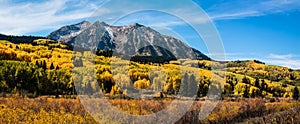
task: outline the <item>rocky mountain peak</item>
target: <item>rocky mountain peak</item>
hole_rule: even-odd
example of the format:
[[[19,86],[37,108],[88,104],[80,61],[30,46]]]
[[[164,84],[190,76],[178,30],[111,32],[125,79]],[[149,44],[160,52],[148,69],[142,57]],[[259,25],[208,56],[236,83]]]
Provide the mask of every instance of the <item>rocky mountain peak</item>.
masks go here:
[[[91,23],[87,21],[83,21],[77,24],[74,25],[84,26],[82,27],[89,26]]]
[[[179,58],[202,59],[210,60],[210,58],[203,54],[199,51],[194,49],[178,39],[168,36],[163,35],[151,28],[140,24],[136,23],[126,26],[111,26],[104,22],[96,22],[92,24],[87,22],[83,22],[73,25],[63,27],[51,33],[48,38],[61,41],[66,42],[72,45],[79,45],[86,48],[95,48],[95,47],[99,50],[111,50],[119,54],[130,56],[154,56],[162,58],[179,59]],[[84,24],[87,26],[82,26]]]
[[[63,42],[67,42],[71,40],[71,39],[79,34],[85,29],[89,27],[91,25],[90,22],[86,21],[82,21],[82,22],[76,24],[64,26],[57,30],[56,30],[48,35],[47,38]]]
[[[108,23],[96,21],[93,25],[102,26],[111,26],[107,24]]]
[[[136,28],[143,27],[145,26],[138,23],[135,23],[128,26],[131,27]]]

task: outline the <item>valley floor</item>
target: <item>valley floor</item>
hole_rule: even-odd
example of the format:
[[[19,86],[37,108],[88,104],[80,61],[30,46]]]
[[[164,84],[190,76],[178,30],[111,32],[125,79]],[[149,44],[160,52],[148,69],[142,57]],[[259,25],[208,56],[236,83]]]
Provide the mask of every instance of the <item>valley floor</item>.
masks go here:
[[[79,99],[71,99],[59,98],[59,99],[43,97],[30,99],[28,98],[0,98],[0,122],[4,123],[74,123],[132,123],[134,122],[124,118],[116,118],[114,113],[93,113],[93,115],[89,114],[81,103]],[[179,120],[176,123],[180,124],[185,123],[239,123],[243,122],[254,123],[298,123],[300,122],[299,118],[300,102],[289,101],[281,102],[275,102],[269,103],[262,99],[253,99],[249,99],[232,102],[231,101],[224,100],[218,103],[214,109],[205,120],[198,121],[198,115],[203,105],[204,101],[195,101],[186,114]],[[158,112],[164,109],[170,105],[172,101],[167,99],[163,100],[134,100],[112,99],[107,101],[117,109],[132,115],[146,115]],[[102,99],[94,99],[95,103],[100,103],[98,107],[101,107]],[[159,120],[158,122],[163,121],[164,120]],[[114,118],[114,120],[110,119]]]

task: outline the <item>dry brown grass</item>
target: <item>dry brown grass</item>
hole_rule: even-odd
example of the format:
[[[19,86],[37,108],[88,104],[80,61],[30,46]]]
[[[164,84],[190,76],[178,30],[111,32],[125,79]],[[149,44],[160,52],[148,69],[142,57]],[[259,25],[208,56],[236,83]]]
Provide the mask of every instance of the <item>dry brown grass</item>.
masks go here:
[[[40,123],[97,123],[85,110],[78,99],[58,99],[41,97],[33,99],[13,98],[0,98],[0,122],[5,123],[33,123],[31,122]],[[270,122],[277,118],[276,122],[280,122],[283,120],[293,119],[293,122],[299,122],[299,107],[299,103],[293,102],[283,102],[267,103],[262,99],[250,99],[246,100],[242,100],[238,102],[223,101],[218,103],[214,109],[205,120],[198,121],[198,116],[204,101],[196,101],[184,116],[177,122],[178,124],[189,123],[234,123],[247,121],[250,122],[263,122],[263,117],[270,119],[264,122]],[[145,115],[154,113],[162,110],[170,105],[171,100],[131,100],[115,99],[113,100],[109,100],[110,104],[122,111],[136,115]],[[107,123],[112,122],[107,118],[102,118],[99,123]],[[110,116],[115,116],[111,113],[106,113]]]

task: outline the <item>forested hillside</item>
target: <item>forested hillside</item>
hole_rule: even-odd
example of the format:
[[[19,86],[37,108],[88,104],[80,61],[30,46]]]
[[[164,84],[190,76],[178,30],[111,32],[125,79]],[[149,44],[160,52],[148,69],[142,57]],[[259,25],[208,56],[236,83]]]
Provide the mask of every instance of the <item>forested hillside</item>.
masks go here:
[[[65,44],[55,41],[47,39],[35,39],[32,43],[22,44],[15,44],[4,40],[0,41],[0,91],[4,95],[8,93],[14,94],[17,93],[24,95],[35,97],[41,95],[69,95],[76,94],[74,80],[81,80],[81,84],[76,84],[76,88],[81,93],[93,95],[100,92],[112,95],[125,94],[129,92],[138,92],[138,89],[144,89],[151,94],[161,92],[165,94],[173,95],[178,94],[191,97],[196,96],[201,97],[206,96],[209,88],[222,89],[223,94],[229,96],[233,94],[245,97],[288,97],[297,99],[299,95],[298,87],[300,83],[300,72],[280,66],[266,65],[263,63],[255,60],[220,63],[215,61],[182,59],[171,61],[168,63],[153,63],[143,64],[114,57],[97,56],[89,52],[75,53]],[[90,79],[82,78],[75,74],[80,74],[81,66],[91,66],[94,70],[94,75],[97,81],[90,81]],[[225,66],[226,73],[225,80],[221,78],[223,70],[211,70]],[[218,75],[212,78],[212,73]],[[95,60],[89,61],[91,57]]]
[[[9,36],[1,34],[0,35],[0,40],[5,40],[15,43],[31,43],[35,40],[38,39],[42,39],[45,37],[31,36]]]

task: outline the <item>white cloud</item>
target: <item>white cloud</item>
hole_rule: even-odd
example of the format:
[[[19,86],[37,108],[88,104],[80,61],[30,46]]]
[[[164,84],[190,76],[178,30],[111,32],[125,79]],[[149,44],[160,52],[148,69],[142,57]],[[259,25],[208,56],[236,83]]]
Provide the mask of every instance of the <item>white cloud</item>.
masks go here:
[[[286,67],[288,67],[294,69],[300,69],[300,60],[293,60],[289,59],[291,60],[265,60],[266,63],[276,65],[280,65]]]
[[[292,54],[282,55],[275,54],[271,54],[267,57],[271,59],[284,59],[285,60],[290,59],[294,56]]]
[[[0,29],[0,33],[8,34],[21,35],[27,34],[44,30],[56,29],[64,25],[74,23],[74,21],[86,19],[92,15],[106,0],[95,1],[83,0],[59,0],[47,1],[25,2],[18,3],[6,0],[1,0],[0,3],[0,21],[1,25]],[[213,20],[228,19],[232,19],[265,15],[271,13],[276,13],[294,10],[299,10],[300,6],[300,1],[296,0],[276,0],[260,1],[256,0],[252,1],[227,1],[210,8],[206,10]],[[166,2],[162,1],[160,8],[165,8],[176,14],[185,16],[191,23],[205,23],[210,20],[198,14],[200,13],[194,10],[196,6],[188,7],[183,3],[180,4],[184,9],[177,7],[172,9],[173,3],[175,7],[179,2],[173,2],[169,6],[165,6]],[[157,16],[159,17],[147,18],[138,18],[136,22],[148,21],[150,26],[163,27],[167,27],[181,25],[185,24],[185,22],[177,19],[163,18],[167,16]],[[138,9],[152,5],[142,5],[132,1],[123,1],[121,4],[109,5],[116,8],[101,8],[103,11],[98,11],[97,15],[102,14],[106,15],[112,13],[110,10],[117,12],[126,12],[126,8],[134,8]],[[162,18],[169,21],[160,21]],[[130,5],[124,7],[123,3]]]
[[[256,11],[246,11],[244,12],[239,12],[229,13],[225,13],[213,15],[210,17],[214,20],[219,20],[230,19],[234,19],[247,17],[260,16],[262,15],[258,12]]]
[[[300,10],[300,1],[298,0],[266,0],[268,1],[254,0],[249,1],[241,0],[233,0],[227,2],[227,1],[207,9],[207,11],[211,17],[215,20],[232,19],[238,19],[247,17],[262,16],[270,14],[286,12],[296,10]]]
[[[15,2],[2,0],[0,4],[1,11],[0,12],[0,22],[2,26],[0,28],[0,33],[16,35],[22,35],[45,30],[53,30],[58,28],[61,26],[74,23],[74,22],[79,20],[88,19],[92,16],[96,16],[101,21],[111,21],[116,18],[115,15],[126,15],[127,10],[137,9],[137,10],[149,7],[153,4],[139,4],[133,0],[125,1],[119,1],[119,3],[113,4],[114,2],[108,5],[102,6],[107,0],[94,1],[84,0],[57,0],[49,1],[27,2]],[[159,16],[146,15],[141,18],[133,17],[135,18],[128,18],[128,22],[124,21],[124,23],[130,24],[134,22],[146,22],[146,25],[156,27],[167,27],[181,25],[185,24],[185,22],[175,17],[170,17],[170,15],[161,13]],[[184,15],[187,19],[193,23],[204,23],[209,20],[199,16],[199,12],[195,11],[195,6],[189,8],[184,6],[185,9],[181,9],[177,7],[172,7],[173,3],[177,4],[180,2],[173,2],[167,9],[165,5],[166,1],[161,2],[165,4],[157,4],[158,8],[162,8],[162,10],[169,10],[169,11],[179,15]]]
[[[258,0],[248,1],[238,0],[235,0],[227,2],[227,1],[220,4],[221,5],[216,5],[204,11],[208,13],[208,14],[212,20],[236,19],[239,19],[248,17],[263,16],[268,14],[285,12],[295,10],[300,10],[300,1],[298,0],[270,0],[264,1]],[[195,7],[189,7],[191,8],[186,7],[185,8],[183,4],[182,8],[175,8],[169,9],[169,11],[177,14],[178,15],[184,15],[190,22],[195,23],[206,23],[210,20],[196,11]],[[151,16],[151,18],[132,18],[132,20],[141,21],[146,21],[151,22],[150,26],[176,26],[186,24],[186,23],[182,21],[174,20],[173,18],[169,18],[160,16],[160,17]],[[145,5],[131,5],[138,8],[144,8],[141,6],[147,6]],[[170,21],[165,22],[157,21],[162,19],[168,20]],[[126,12],[127,8],[125,7],[126,8],[122,8],[123,12]],[[119,8],[117,4],[116,6],[113,7]]]
[[[66,5],[75,1],[67,0],[55,0],[51,1],[33,2],[20,3],[6,2],[8,1],[1,2],[0,6],[1,10],[0,15],[0,21],[1,25],[0,29],[0,33],[18,35],[22,35],[34,32],[50,29],[54,29],[60,26],[68,24],[69,22],[73,22],[80,19],[84,19],[90,16],[94,10],[93,8],[89,8],[90,4],[91,3],[85,2],[78,4],[74,4],[74,6],[70,5]],[[72,7],[76,7],[76,9],[72,9]]]
[[[300,60],[296,58],[295,59],[296,55],[290,54],[283,55],[275,54],[271,54],[266,58],[268,59],[264,60],[265,62],[270,64],[279,65],[287,67],[294,69],[300,69]]]
[[[148,1],[144,1],[126,0],[128,1],[120,0],[115,0],[110,2],[101,8],[112,9],[112,11],[103,15],[97,16],[102,21],[104,21],[110,24],[123,25],[133,24],[131,23],[137,22],[153,27],[168,27],[182,25],[186,25],[186,21],[193,24],[199,24],[208,23],[209,19],[203,11],[196,5],[192,2],[186,2],[167,0],[162,1],[158,0],[152,1],[153,2]],[[119,18],[118,16],[125,17],[120,19],[116,24],[114,19]],[[156,2],[160,2],[156,4],[152,4]],[[138,16],[132,16],[131,14],[136,15]],[[186,20],[180,20],[184,18]]]

